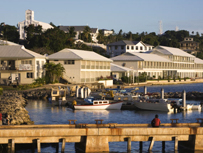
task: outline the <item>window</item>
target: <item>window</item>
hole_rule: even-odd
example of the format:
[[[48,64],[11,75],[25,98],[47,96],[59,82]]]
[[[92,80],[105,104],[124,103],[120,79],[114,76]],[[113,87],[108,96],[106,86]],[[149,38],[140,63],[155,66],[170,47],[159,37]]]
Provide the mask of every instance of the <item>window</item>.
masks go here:
[[[131,46],[131,50],[134,50],[134,46]]]
[[[145,50],[147,50],[147,47],[145,47]]]
[[[67,60],[63,62],[65,63],[64,64],[72,65],[76,63],[75,62],[74,60]]]
[[[27,78],[33,78],[33,73],[27,73]]]
[[[124,49],[124,46],[121,46],[121,49]]]
[[[143,48],[144,47],[140,46],[140,50],[143,50]]]
[[[138,50],[138,46],[136,46],[136,50]]]
[[[127,49],[129,49],[129,46],[127,46]]]

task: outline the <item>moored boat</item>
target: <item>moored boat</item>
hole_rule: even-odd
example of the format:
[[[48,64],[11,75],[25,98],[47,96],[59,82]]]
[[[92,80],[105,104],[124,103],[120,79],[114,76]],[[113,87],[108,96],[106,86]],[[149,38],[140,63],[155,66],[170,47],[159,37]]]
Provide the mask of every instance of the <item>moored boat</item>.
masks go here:
[[[109,100],[93,100],[93,104],[81,105],[74,105],[74,109],[77,110],[120,110],[123,102],[122,101],[114,102],[110,103]]]

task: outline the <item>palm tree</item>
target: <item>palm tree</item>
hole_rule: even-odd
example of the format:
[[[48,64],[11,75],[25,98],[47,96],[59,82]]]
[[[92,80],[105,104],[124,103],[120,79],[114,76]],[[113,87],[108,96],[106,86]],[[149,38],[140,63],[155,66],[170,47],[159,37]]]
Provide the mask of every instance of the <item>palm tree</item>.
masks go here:
[[[64,72],[65,72],[65,71],[64,67],[59,63],[57,64],[50,62],[52,63],[46,63],[44,66],[44,67],[46,71],[46,81],[52,83],[56,81],[59,81],[60,77],[62,77]]]

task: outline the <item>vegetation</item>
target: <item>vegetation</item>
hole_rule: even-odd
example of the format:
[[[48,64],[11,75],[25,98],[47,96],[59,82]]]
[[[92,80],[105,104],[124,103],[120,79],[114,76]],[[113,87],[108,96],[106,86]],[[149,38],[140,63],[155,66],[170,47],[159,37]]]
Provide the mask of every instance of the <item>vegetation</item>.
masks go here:
[[[34,25],[30,25],[24,29],[27,33],[27,38],[23,43],[25,47],[34,51],[38,53],[45,54],[45,53],[50,54],[57,52],[65,48],[79,49],[84,50],[89,50],[94,51],[100,54],[105,55],[105,51],[92,48],[80,43],[74,43],[74,38],[76,34],[74,27],[70,27],[69,32],[65,33],[52,23],[49,24],[53,26],[53,28],[46,31],[42,31],[42,27],[40,26],[35,27]],[[198,32],[192,32],[191,36],[188,31],[184,30],[176,31],[170,30],[166,31],[163,35],[158,35],[154,32],[149,33],[145,32],[139,33],[133,33],[130,31],[126,33],[121,30],[117,33],[115,33],[105,37],[101,29],[97,37],[99,43],[107,44],[113,42],[122,40],[143,41],[144,43],[152,45],[156,47],[156,46],[160,45],[179,48],[179,42],[183,41],[185,37],[193,37],[194,41],[199,42],[200,46],[199,50],[202,51],[195,55],[203,60],[203,34],[200,35]],[[0,35],[1,39],[7,40],[18,43],[19,41],[19,36],[17,27],[8,25],[1,23],[0,26]],[[89,26],[86,26],[83,32],[79,34],[79,38],[86,42],[91,42],[92,40],[90,33],[92,32]]]
[[[44,66],[44,67],[46,70],[45,82],[48,83],[52,83],[59,82],[60,77],[62,77],[64,72],[65,72],[65,70],[63,66],[59,63],[58,64],[52,63],[46,63]]]
[[[3,93],[3,89],[4,88],[0,87],[0,95],[4,94]]]

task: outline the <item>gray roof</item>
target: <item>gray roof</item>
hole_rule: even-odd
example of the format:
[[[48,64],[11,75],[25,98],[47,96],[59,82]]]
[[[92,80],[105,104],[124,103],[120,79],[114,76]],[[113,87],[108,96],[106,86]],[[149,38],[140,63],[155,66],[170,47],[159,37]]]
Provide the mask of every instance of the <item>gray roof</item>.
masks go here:
[[[117,65],[113,63],[111,63],[111,72],[124,72],[133,71],[133,69],[132,69],[118,65]]]
[[[79,31],[79,32],[83,31],[86,26],[59,26],[59,29],[65,31],[63,32],[68,32],[70,28],[70,27],[74,27],[75,30],[73,31]],[[98,28],[90,28],[92,32],[92,33],[96,33],[97,29]]]
[[[34,52],[27,49],[24,48],[26,47],[19,45],[11,45],[13,46],[7,45],[3,45],[5,46],[0,46],[0,58],[20,58],[18,59],[27,58],[45,58],[45,56],[39,54]]]
[[[143,53],[131,52],[132,53],[126,52],[128,53],[125,53],[121,55],[111,58],[114,61],[150,61],[165,62],[171,62],[171,61],[161,56],[154,54]]]
[[[169,47],[163,46],[158,46],[154,48],[152,52],[155,51],[157,51],[165,55],[174,55],[178,56],[191,57],[196,57],[192,55],[187,53],[184,51],[178,48]]]
[[[146,46],[151,46],[153,45],[146,44],[141,41],[134,41],[124,40],[120,40],[122,41],[114,42],[106,45],[111,46],[115,46],[120,45],[118,46],[123,45],[135,45],[139,43],[139,42]]]
[[[83,60],[100,61],[104,61],[111,62],[113,61],[109,59],[92,51],[79,50],[75,49],[70,49],[66,48],[56,53],[49,55],[48,58],[50,60]]]
[[[4,40],[0,40],[0,45],[19,45],[19,44],[12,42]]]

